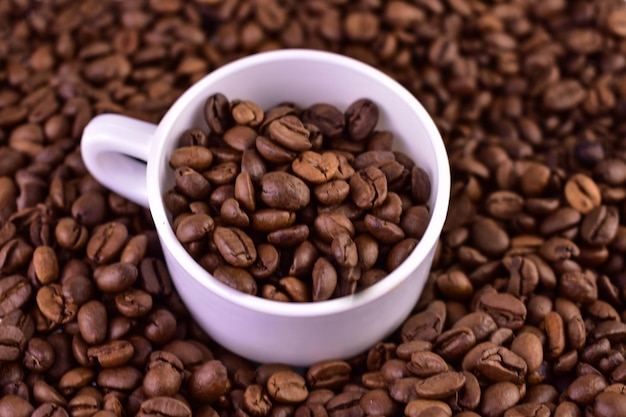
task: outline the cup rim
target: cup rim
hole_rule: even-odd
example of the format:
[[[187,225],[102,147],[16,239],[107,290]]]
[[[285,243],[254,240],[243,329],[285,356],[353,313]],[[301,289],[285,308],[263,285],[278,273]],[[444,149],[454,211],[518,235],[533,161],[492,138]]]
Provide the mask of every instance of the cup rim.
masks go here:
[[[243,308],[270,315],[289,317],[316,317],[335,314],[361,307],[372,302],[397,287],[410,277],[425,260],[427,255],[438,243],[448,210],[450,191],[450,173],[449,162],[443,140],[434,122],[421,103],[404,87],[380,70],[353,58],[331,52],[305,49],[285,49],[258,53],[240,58],[210,72],[185,91],[170,108],[158,124],[150,151],[147,166],[147,182],[149,207],[162,244],[181,265],[189,275],[209,291]],[[328,64],[345,66],[383,85],[409,105],[422,122],[434,149],[435,159],[435,168],[438,173],[438,188],[431,190],[437,193],[433,204],[430,208],[430,220],[423,236],[416,247],[403,263],[377,283],[352,295],[328,300],[302,303],[292,302],[279,302],[240,292],[217,280],[194,259],[176,238],[168,218],[163,201],[163,195],[166,190],[161,189],[159,168],[168,141],[166,133],[170,131],[181,111],[185,109],[193,97],[203,94],[209,84],[218,84],[221,78],[247,67],[285,59],[296,59],[311,60]]]

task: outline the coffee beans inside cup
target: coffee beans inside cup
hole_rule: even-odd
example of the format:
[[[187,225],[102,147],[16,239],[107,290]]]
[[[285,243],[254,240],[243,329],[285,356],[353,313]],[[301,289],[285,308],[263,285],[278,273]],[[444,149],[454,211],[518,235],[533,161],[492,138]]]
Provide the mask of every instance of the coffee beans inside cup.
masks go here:
[[[228,98],[219,92],[205,100],[204,115],[209,131],[193,126],[182,134],[169,160],[176,184],[164,196],[165,205],[172,218],[172,227],[178,239],[193,258],[218,280],[240,291],[276,301],[311,302],[351,295],[380,281],[402,263],[416,247],[429,223],[430,176],[404,153],[393,149],[393,132],[378,129],[379,111],[377,104],[366,98],[356,100],[343,111],[329,103],[318,103],[304,108],[287,101],[269,109],[263,109],[252,101]]]

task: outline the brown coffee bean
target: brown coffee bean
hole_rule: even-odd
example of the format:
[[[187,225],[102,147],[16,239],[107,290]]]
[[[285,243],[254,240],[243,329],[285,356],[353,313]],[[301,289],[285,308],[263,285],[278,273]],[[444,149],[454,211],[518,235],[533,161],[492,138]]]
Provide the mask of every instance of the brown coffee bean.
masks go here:
[[[318,127],[324,136],[330,138],[336,138],[343,132],[345,124],[344,115],[334,106],[327,104],[315,104],[304,110],[302,117],[302,121],[306,123],[310,123]]]
[[[405,342],[416,340],[422,340],[430,342],[434,341],[439,334],[441,334],[446,317],[445,305],[439,299],[430,303],[426,310],[411,316],[403,323],[401,330],[402,341]]]
[[[193,199],[202,199],[208,196],[211,190],[211,184],[208,179],[204,177],[201,173],[187,166],[183,166],[175,169],[175,182],[178,190],[184,195]]]
[[[511,346],[511,351],[523,358],[527,364],[528,372],[532,372],[538,369],[543,361],[543,346],[540,339],[535,335],[531,333],[521,333],[513,339]]]
[[[148,417],[156,416],[179,417],[189,417],[193,415],[188,405],[184,402],[172,397],[159,396],[151,398],[142,401],[137,416]]]
[[[452,411],[449,405],[442,401],[438,400],[416,399],[409,402],[406,406],[404,412],[407,417],[416,417],[426,415],[441,417],[447,416],[452,417]]]
[[[36,297],[37,306],[44,317],[51,322],[52,325],[63,324],[69,322],[75,318],[78,310],[78,306],[63,297],[61,286],[53,283],[42,287],[38,290]]]
[[[379,111],[377,105],[369,99],[359,99],[351,104],[345,111],[346,122],[346,126],[348,133],[353,140],[360,141],[368,137],[372,132],[378,122]],[[353,13],[346,18],[346,27],[349,37],[357,37],[361,39],[366,39],[373,38],[376,31],[377,21],[376,17],[372,14],[368,13]],[[362,31],[365,27],[370,29],[366,32]],[[360,30],[354,30],[357,26]],[[354,36],[349,36],[351,32]]]
[[[206,170],[210,167],[213,161],[213,154],[209,149],[203,146],[194,145],[192,146],[186,146],[175,149],[171,154],[169,162],[170,166],[175,169],[184,167],[188,167],[199,172]]]
[[[26,417],[31,415],[34,411],[34,407],[26,400],[19,396],[15,395],[4,395],[0,401],[0,415],[12,416],[19,417]]]
[[[33,252],[33,248],[22,239],[20,237],[9,241],[0,248],[0,272],[7,274],[15,273],[19,268],[28,263],[32,256]]]
[[[319,257],[315,262],[312,268],[311,277],[312,275],[312,297],[314,301],[320,301],[330,299],[336,288],[338,279],[336,270],[330,261],[323,257]]]
[[[250,127],[241,125],[235,125],[224,132],[222,137],[225,143],[232,148],[243,152],[245,150],[250,148],[254,146],[257,135],[256,131]]]
[[[20,275],[10,275],[3,277],[0,281],[0,316],[6,317],[7,314],[22,307],[29,299],[32,291],[32,287],[24,277]]]
[[[309,150],[312,146],[309,138],[310,133],[304,126],[300,120],[296,117],[291,115],[287,115],[273,121],[268,125],[268,131],[270,138],[282,146],[292,151],[300,152]]]
[[[335,176],[340,162],[334,152],[325,152],[321,154],[313,151],[304,151],[292,161],[292,170],[297,176],[310,183],[315,184],[320,184],[331,180]]]
[[[327,361],[323,361],[312,365],[306,372],[306,384],[311,389],[336,389],[346,384],[350,378],[352,368],[346,361],[332,360]]]
[[[268,233],[267,238],[268,243],[270,243],[282,248],[288,248],[297,246],[309,238],[309,226],[302,224],[276,230]]]
[[[454,360],[460,358],[476,344],[476,337],[470,328],[464,327],[459,327],[445,331],[436,338],[434,344],[434,350],[446,360]]]
[[[499,327],[506,327],[515,330],[520,328],[525,322],[527,313],[526,306],[517,298],[507,293],[485,292],[479,299],[477,305],[478,310],[486,312],[491,316]]]
[[[603,376],[595,374],[591,374],[589,375],[584,375],[580,376],[573,381],[563,393],[563,398],[574,402],[579,405],[588,405],[592,403],[597,395],[607,388],[607,381]]]
[[[421,378],[427,378],[442,372],[446,372],[449,368],[447,364],[443,358],[437,354],[429,351],[417,351],[412,354],[410,362],[406,366],[411,373]]]
[[[122,366],[129,362],[135,352],[132,344],[125,340],[116,340],[101,345],[89,347],[87,351],[88,358],[94,358],[103,368],[114,368]]]
[[[270,397],[276,401],[283,403],[297,403],[305,401],[308,396],[308,391],[305,379],[298,374],[292,371],[282,371],[274,374],[268,379],[266,387]]]
[[[152,296],[143,290],[137,289],[131,287],[131,288],[123,292],[119,293],[115,296],[115,306],[120,313],[126,317],[131,318],[137,318],[146,315],[150,310],[152,308],[153,302]]]
[[[586,175],[580,173],[574,175],[566,182],[564,190],[565,196],[568,202],[573,208],[582,213],[585,214],[601,204],[601,194],[599,189],[594,181]]]
[[[323,204],[330,205],[340,204],[347,198],[350,192],[350,186],[345,180],[333,180],[317,185],[313,190],[316,200]]]
[[[366,393],[360,398],[359,403],[362,410],[368,415],[394,415],[397,411],[397,406],[391,398],[387,391],[382,389],[376,389]]]
[[[228,99],[222,94],[218,93],[209,97],[206,102],[204,108],[204,117],[212,132],[218,134],[223,134],[231,123],[231,117]]]
[[[77,316],[77,321],[81,335],[86,342],[90,344],[98,344],[103,342],[107,335],[107,316],[106,307],[100,302],[96,300],[92,300],[82,305],[78,311]]]
[[[409,257],[417,245],[419,243],[417,239],[410,238],[406,238],[397,243],[393,246],[389,252],[387,259],[386,265],[388,271],[392,271],[396,269],[405,260]]]
[[[220,265],[213,271],[213,275],[216,279],[234,289],[249,294],[256,294],[258,290],[256,282],[250,273],[243,269],[226,265]]]
[[[523,358],[522,358],[505,347],[496,345],[490,342],[484,342],[477,345],[467,353],[463,360],[462,366],[463,370],[470,372],[474,371],[494,382],[508,381],[516,383],[523,381],[527,371],[527,365]]]
[[[367,231],[373,235],[379,241],[386,244],[395,244],[401,241],[405,236],[404,231],[397,225],[369,214],[367,214],[364,220]],[[412,242],[412,240],[406,242]]]
[[[33,265],[35,272],[35,276],[37,277],[38,281],[45,285],[56,280],[59,274],[59,270],[58,259],[55,252],[51,246],[38,246],[33,253]]]
[[[610,243],[616,235],[619,220],[619,216],[615,207],[611,206],[605,206],[601,205],[594,208],[587,213],[580,226],[580,233],[583,240],[588,243],[594,245],[604,245]]]
[[[260,183],[261,187],[261,200],[271,208],[286,210],[299,210],[306,206],[310,200],[310,190],[303,181],[294,176],[284,172],[270,172],[263,176]]]
[[[169,296],[172,291],[172,285],[171,278],[164,262],[160,259],[147,257],[142,260],[139,265],[139,269],[141,280],[141,288],[149,294],[155,296]]]
[[[222,257],[231,265],[237,267],[247,267],[251,265],[255,262],[257,255],[256,248],[251,238],[242,230],[238,228],[216,227],[213,236],[213,241]]]
[[[86,249],[89,259],[99,264],[103,264],[112,261],[115,257],[119,255],[125,244],[128,238],[128,230],[124,224],[117,222],[110,222],[96,227],[88,241]]]
[[[465,377],[463,373],[457,372],[445,372],[425,378],[416,383],[415,389],[419,397],[430,399],[443,399],[448,397],[459,391],[465,383]]]
[[[544,324],[548,345],[548,354],[550,358],[555,358],[561,355],[565,348],[565,330],[562,318],[557,312],[548,312],[544,318]]]
[[[114,263],[94,270],[94,279],[99,290],[108,293],[116,293],[129,289],[136,280],[139,274],[138,268],[134,265],[129,263]]]
[[[12,361],[19,359],[24,349],[26,342],[26,337],[19,327],[8,325],[2,325],[0,328],[0,359],[5,362]]]
[[[519,401],[521,396],[519,388],[514,384],[510,382],[499,382],[490,386],[484,391],[480,409],[481,415],[488,416],[494,416],[501,415],[508,409],[516,405]]]
[[[387,196],[387,181],[384,173],[374,166],[369,166],[361,170],[356,172],[351,176],[349,181],[350,189],[350,193],[353,201],[359,208],[368,209],[382,205]]]

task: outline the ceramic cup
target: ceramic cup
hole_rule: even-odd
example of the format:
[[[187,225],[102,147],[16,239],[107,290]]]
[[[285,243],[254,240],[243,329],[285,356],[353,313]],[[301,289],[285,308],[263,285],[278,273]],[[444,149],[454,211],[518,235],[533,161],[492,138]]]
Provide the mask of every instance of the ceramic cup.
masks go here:
[[[277,362],[300,366],[306,366],[321,360],[350,357],[362,352],[397,329],[412,311],[427,279],[447,212],[450,192],[449,163],[442,139],[432,120],[420,103],[402,86],[378,70],[356,60],[332,53],[307,50],[281,50],[252,55],[225,65],[199,80],[176,101],[157,125],[118,115],[108,114],[96,116],[84,130],[81,146],[84,162],[94,177],[111,190],[150,209],[173,283],[189,311],[212,339],[233,352],[257,362]],[[324,102],[343,110],[358,98],[370,98],[380,107],[379,127],[393,132],[395,148],[403,151],[431,176],[432,191],[429,203],[431,218],[425,234],[413,252],[399,267],[378,283],[353,295],[321,302],[301,303],[283,303],[241,293],[219,282],[194,261],[175,237],[162,197],[174,185],[173,172],[167,163],[181,133],[191,127],[208,128],[203,116],[203,107],[208,96],[220,92],[228,98],[252,100],[266,110],[286,100],[304,106]]]

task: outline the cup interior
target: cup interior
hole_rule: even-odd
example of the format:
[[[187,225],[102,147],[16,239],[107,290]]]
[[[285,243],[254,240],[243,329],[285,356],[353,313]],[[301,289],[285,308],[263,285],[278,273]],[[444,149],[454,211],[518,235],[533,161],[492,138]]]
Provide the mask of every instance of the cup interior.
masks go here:
[[[414,96],[396,82],[378,70],[350,58],[326,52],[303,50],[282,50],[254,55],[226,65],[214,71],[199,81],[183,94],[167,113],[159,125],[148,163],[148,186],[151,211],[162,242],[191,275],[206,287],[250,308],[281,314],[328,314],[371,301],[408,278],[437,242],[447,212],[450,186],[449,165],[442,139],[431,118]],[[318,103],[329,103],[344,111],[353,101],[362,98],[372,99],[380,108],[379,129],[390,130],[394,135],[394,148],[405,152],[430,175],[432,190],[429,203],[431,219],[426,232],[414,251],[399,267],[378,283],[352,296],[314,303],[279,303],[240,293],[216,280],[197,263],[176,239],[163,204],[162,196],[174,185],[173,174],[168,162],[181,134],[190,127],[200,127],[209,131],[203,115],[204,103],[209,96],[218,92],[225,94],[228,99],[244,99],[253,101],[266,110],[284,101],[291,101],[303,107]]]

